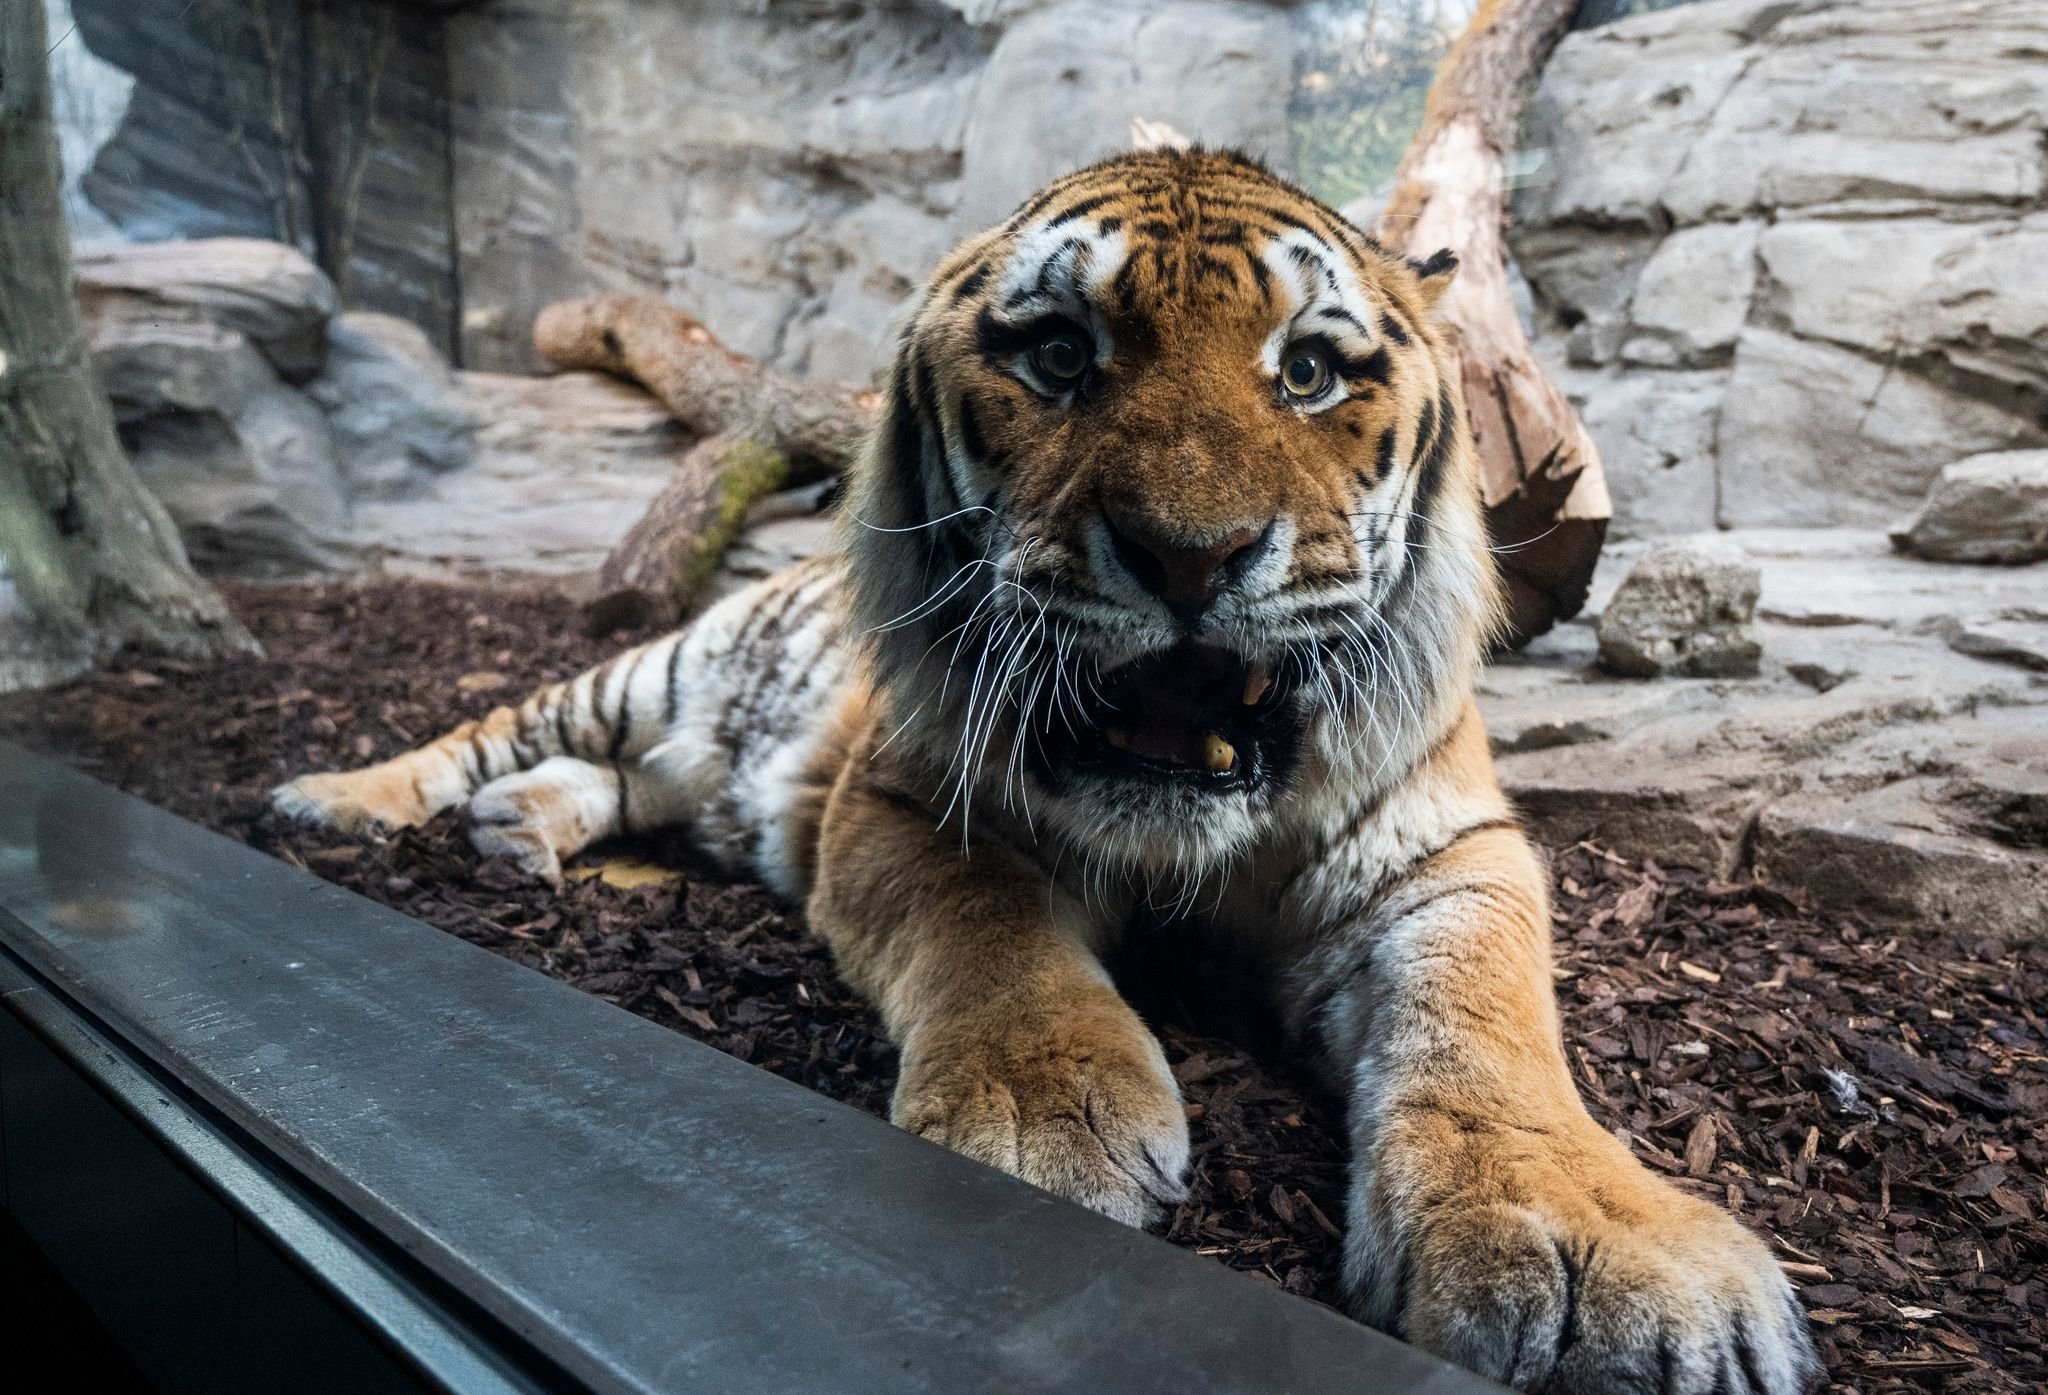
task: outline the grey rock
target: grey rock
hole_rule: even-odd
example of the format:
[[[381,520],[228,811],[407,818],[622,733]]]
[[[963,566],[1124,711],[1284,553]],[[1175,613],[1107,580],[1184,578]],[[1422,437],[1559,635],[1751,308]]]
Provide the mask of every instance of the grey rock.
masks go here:
[[[1892,543],[1901,550],[1932,559],[1974,563],[2023,564],[2048,559],[2048,450],[1989,453],[1968,458],[1943,468],[1919,511],[1892,530]]]
[[[1691,160],[1691,151],[1756,58],[1744,34],[1780,5],[1776,0],[1712,0],[1708,3],[1655,13],[1567,37],[1559,46],[1527,108],[1525,145],[1550,152],[1551,180],[1523,190],[1516,201],[1516,219],[1534,234],[1565,226],[1652,230],[1667,225],[1666,191]],[[1544,280],[1520,252],[1533,282]]]
[[[1749,314],[1756,277],[1755,259],[1760,223],[1707,224],[1674,232],[1659,245],[1638,278],[1627,316],[1633,331],[1621,350],[1624,359],[1660,367],[1703,366],[1730,353]],[[1652,348],[1663,351],[1659,357],[1649,357]]]
[[[1653,419],[1667,397],[1643,385],[1733,366],[1718,390],[1687,382],[1688,423],[1712,416],[1703,468],[1686,467],[1685,498],[1714,495],[1719,526],[1883,526],[1917,503],[1939,469],[1964,453],[2048,447],[2048,281],[2035,270],[2048,261],[2048,68],[2048,0],[1706,0],[1577,32],[1561,43],[1528,109],[1527,144],[1543,152],[1549,177],[1518,192],[1511,241],[1539,305],[1538,348],[1548,362],[1608,373],[1574,378],[1572,391],[1604,456],[1629,462],[1653,439],[1700,436]],[[1617,527],[1642,531],[1634,520],[1625,487],[1617,491]]]
[[[1794,334],[1840,345],[1892,363],[1941,357],[1982,391],[2013,394],[2012,407],[2024,411],[2019,395],[2048,396],[2048,364],[2038,347],[2048,326],[2048,285],[2037,269],[2048,262],[2048,214],[2035,213],[2007,219],[1898,218],[1873,220],[1798,219],[1779,223],[1764,234],[1756,248],[1771,289],[1770,308]]]
[[[1726,371],[1643,373],[1620,369],[1592,373],[1558,364],[1554,369],[1589,430],[1601,444],[1602,461],[1613,506],[1612,534],[1621,538],[1704,532],[1713,528],[1717,517],[1716,448],[1718,421],[1728,376]]]
[[[462,393],[454,373],[419,329],[402,319],[369,311],[338,315],[329,325],[325,367],[304,389],[326,414],[340,471],[352,498],[404,498],[422,491],[432,477],[467,465],[479,421],[474,408]]]
[[[1848,907],[1874,920],[1924,931],[1945,931],[2037,941],[2048,923],[2048,860],[2035,848],[2008,845],[1971,827],[1967,809],[1956,807],[1948,780],[1925,778],[1894,782],[1870,791],[1792,793],[1761,808],[1754,829],[1754,871],[1761,881],[1796,890],[1807,902],[1833,910]],[[1948,816],[1930,826],[1933,813]]]
[[[450,48],[469,59],[451,67],[457,242],[462,271],[464,364],[497,371],[540,368],[527,337],[534,313],[551,299],[602,289],[667,293],[738,349],[783,365],[865,377],[886,357],[886,320],[951,242],[969,103],[996,36],[956,10],[934,4],[815,7],[652,5],[633,0],[584,0],[569,6],[490,6],[462,11],[449,21]]]
[[[1791,4],[1750,4],[1748,0],[1724,0],[1668,15],[1691,43],[1713,52],[1733,20],[1743,36],[1743,70],[1716,104],[1660,196],[1680,224],[1736,217],[1769,209],[1896,209],[1902,206],[2025,207],[2037,197],[2045,173],[2039,135],[2048,80],[2026,49],[2043,31],[2044,15],[2033,0],[1804,0]],[[1622,36],[1626,24],[1602,32]]]
[[[438,5],[371,3],[366,0],[207,0],[194,4],[136,4],[129,0],[71,0],[77,28],[70,41],[132,79],[132,94],[114,134],[100,140],[79,187],[99,216],[135,242],[241,235],[285,242],[319,258],[349,306],[400,314],[427,329],[438,346],[450,349],[456,288],[446,103],[450,57]]]
[[[1949,646],[1959,653],[1982,659],[2010,664],[2036,672],[2048,672],[2048,612],[2029,610],[2011,610],[1989,616],[1951,620],[1938,628]]]
[[[300,382],[317,373],[324,357],[327,323],[335,308],[334,288],[324,273],[297,249],[280,243],[248,238],[212,238],[193,241],[111,246],[80,253],[76,259],[81,312],[89,325],[213,324],[236,332],[259,348],[281,375]]]
[[[326,419],[309,397],[286,384],[249,337],[235,329],[201,321],[168,320],[158,323],[120,319],[98,325],[91,340],[95,365],[110,396],[120,437],[139,476],[170,512],[196,565],[215,573],[262,578],[347,569],[354,564],[349,503],[337,467]]]
[[[1291,88],[1292,34],[1285,8],[1252,0],[1137,0],[1110,6],[1091,0],[1066,0],[1026,15],[1003,30],[977,86],[966,135],[958,232],[967,233],[992,225],[1047,180],[1082,163],[1129,148],[1129,123],[1134,116],[1164,121],[1200,144],[1243,147],[1284,169],[1289,159],[1285,101]]]
[[[1988,662],[1949,647],[1957,615],[2015,641],[2022,622],[2042,630],[2039,580],[2024,569],[1949,565],[1898,556],[1875,530],[1740,530],[1718,538],[1762,570],[1756,631],[1765,655],[1758,678],[1740,683],[1674,676],[1651,684],[1609,676],[1596,666],[1596,626],[1583,620],[1559,626],[1520,653],[1494,662],[1481,677],[1480,700],[1502,782],[1540,839],[1557,846],[1587,837],[1622,854],[1734,873],[1746,867],[1790,896],[1905,930],[1954,929],[2038,940],[2048,935],[2048,688],[2037,671],[2012,660]],[[1611,608],[1621,572],[1656,545],[1621,541],[1596,575],[1590,612]]]
[[[1942,467],[1963,453],[1995,450],[2041,438],[2041,427],[2019,404],[1954,390],[1922,367],[1868,356],[1823,340],[1803,338],[1752,325],[1743,331],[1719,419],[1717,472],[1720,488],[1720,523],[1731,526],[1884,526],[1919,502]]]
[[[572,7],[484,6],[452,17],[448,43],[471,60],[452,68],[457,239],[464,301],[463,362],[495,371],[540,368],[527,337],[533,314],[549,300],[599,289],[639,289],[670,295],[739,350],[800,371],[867,380],[885,363],[891,331],[915,289],[957,237],[999,217],[1045,177],[1127,144],[1129,118],[1149,115],[1216,142],[1244,145],[1285,163],[1291,37],[1285,7],[1249,0],[1144,0],[1130,4],[858,4],[827,12],[808,7],[649,5],[632,0],[582,0]]]
[[[371,498],[356,505],[357,534],[382,570],[392,574],[492,583],[542,581],[574,591],[589,584],[608,552],[665,485],[693,439],[655,400],[637,389],[601,374],[567,373],[545,378],[463,371],[456,379],[466,412],[478,422],[469,462],[453,470],[421,477],[422,491],[407,498]]]
[[[1677,672],[1696,677],[1743,677],[1756,675],[1761,648],[1750,629],[1761,587],[1761,570],[1737,550],[1705,541],[1663,544],[1634,565],[1600,615],[1597,629],[1601,667],[1621,676],[1649,678]]]
[[[322,259],[347,307],[400,313],[468,368],[542,371],[528,335],[535,313],[552,299],[632,289],[672,297],[738,349],[787,368],[863,380],[878,371],[913,291],[958,237],[1000,217],[1044,179],[1126,145],[1132,116],[1164,120],[1207,142],[1244,147],[1286,169],[1293,41],[1288,4],[1264,0],[974,0],[766,6],[583,0],[548,5],[400,4],[374,0],[210,0],[200,7],[72,0],[91,53],[133,79],[133,95],[113,137],[74,121],[81,142],[102,141],[80,186],[94,212],[137,241],[237,234],[275,239]]]
[[[1514,257],[1534,289],[1539,309],[1561,328],[1591,323],[1613,326],[1617,334],[1627,323],[1627,312],[1640,274],[1659,244],[1658,235],[1646,227],[1594,227],[1542,221],[1530,199],[1517,200],[1514,243]]]

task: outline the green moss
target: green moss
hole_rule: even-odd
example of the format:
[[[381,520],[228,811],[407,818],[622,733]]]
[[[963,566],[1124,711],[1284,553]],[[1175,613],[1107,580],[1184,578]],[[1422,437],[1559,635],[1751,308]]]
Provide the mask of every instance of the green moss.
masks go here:
[[[738,534],[749,510],[758,500],[783,488],[792,470],[786,455],[750,438],[734,442],[719,456],[715,511],[694,552],[678,568],[670,584],[678,606],[686,609],[698,589],[708,580],[722,556]]]

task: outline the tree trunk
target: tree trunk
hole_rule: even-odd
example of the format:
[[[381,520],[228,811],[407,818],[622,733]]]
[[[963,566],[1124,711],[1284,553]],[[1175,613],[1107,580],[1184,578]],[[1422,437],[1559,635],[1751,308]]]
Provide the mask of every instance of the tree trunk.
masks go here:
[[[1582,608],[1612,510],[1598,452],[1567,399],[1540,366],[1515,314],[1507,280],[1508,165],[1517,144],[1521,109],[1551,52],[1568,28],[1578,0],[1484,0],[1430,89],[1423,125],[1404,157],[1378,233],[1383,243],[1419,260],[1448,247],[1460,257],[1460,272],[1439,307],[1461,354],[1464,393],[1480,460],[1490,533],[1513,607],[1509,644],[1516,647]]]
[[[668,627],[676,624],[743,525],[753,504],[784,485],[790,471],[787,457],[757,441],[714,436],[698,442],[680,462],[673,477],[608,556],[601,569],[595,597],[584,607],[585,626],[598,635],[617,628]]]
[[[192,571],[170,518],[139,481],[126,459],[91,365],[74,301],[71,249],[59,199],[59,157],[51,110],[46,24],[41,0],[10,0],[0,7],[0,564],[0,691],[61,681],[127,643],[189,655],[255,647],[214,591]]]
[[[638,382],[665,404],[678,420],[700,434],[754,440],[789,458],[791,484],[807,483],[843,469],[861,447],[879,410],[880,393],[841,383],[806,378],[775,369],[725,347],[694,317],[652,296],[622,295],[558,302],[541,311],[534,325],[534,345],[561,368],[603,371]]]

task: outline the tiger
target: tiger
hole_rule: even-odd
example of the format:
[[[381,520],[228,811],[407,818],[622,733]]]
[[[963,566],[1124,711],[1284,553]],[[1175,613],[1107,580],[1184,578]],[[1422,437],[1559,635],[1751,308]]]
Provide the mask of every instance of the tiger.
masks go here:
[[[705,854],[798,905],[901,1054],[889,1115],[903,1128],[1137,1227],[1187,1196],[1189,1123],[1161,1044],[1105,967],[1135,919],[1163,911],[1263,963],[1288,1038],[1344,1099],[1350,1159],[1341,1283],[1357,1318],[1489,1377],[1529,1390],[1797,1393],[1819,1373],[1802,1310],[1767,1247],[1732,1216],[1655,1176],[1587,1113],[1568,1068],[1551,977],[1548,872],[1497,781],[1473,688],[1502,609],[1453,343],[1437,312],[1457,257],[1404,258],[1246,155],[1194,149],[1124,153],[1058,179],[942,261],[898,336],[871,438],[845,480],[835,549],[718,602],[687,626],[378,766],[298,777],[273,795],[286,814],[347,830],[399,829],[464,803],[474,847],[557,881],[565,858],[616,834],[679,826]]]

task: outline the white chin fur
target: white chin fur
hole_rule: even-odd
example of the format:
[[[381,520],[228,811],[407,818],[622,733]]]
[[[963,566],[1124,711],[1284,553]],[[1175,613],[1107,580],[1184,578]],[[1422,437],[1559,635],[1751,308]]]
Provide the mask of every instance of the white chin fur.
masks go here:
[[[1200,877],[1222,866],[1255,841],[1268,814],[1254,810],[1252,797],[1242,792],[1204,793],[1173,786],[1123,783],[1091,779],[1040,806],[1048,822],[1074,846],[1088,849],[1106,866],[1121,867],[1140,874],[1177,874]]]

